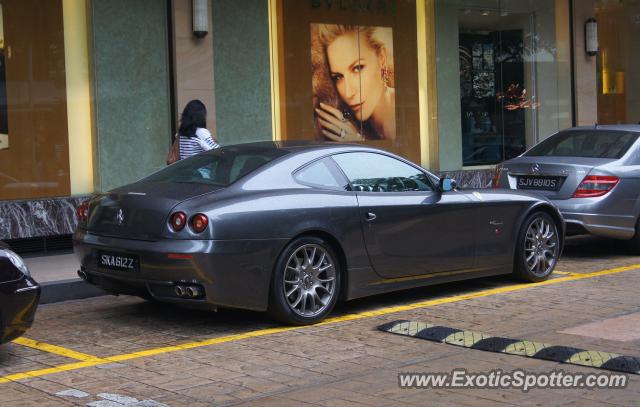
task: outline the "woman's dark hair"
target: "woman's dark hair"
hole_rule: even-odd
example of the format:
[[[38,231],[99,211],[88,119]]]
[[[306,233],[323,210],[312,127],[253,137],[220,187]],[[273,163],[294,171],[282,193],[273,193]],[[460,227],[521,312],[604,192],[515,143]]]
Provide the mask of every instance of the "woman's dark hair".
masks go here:
[[[178,132],[179,135],[183,137],[194,137],[197,128],[206,128],[206,114],[207,114],[205,105],[199,100],[190,100],[185,107],[182,113],[180,121],[180,126]]]

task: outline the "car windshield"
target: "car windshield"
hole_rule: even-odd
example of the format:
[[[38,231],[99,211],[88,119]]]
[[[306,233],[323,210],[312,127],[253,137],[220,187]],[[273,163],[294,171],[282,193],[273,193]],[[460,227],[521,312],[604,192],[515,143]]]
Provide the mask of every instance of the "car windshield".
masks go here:
[[[573,130],[559,133],[548,138],[540,143],[524,154],[526,156],[552,156],[601,158],[618,159],[623,156],[638,138],[638,134],[625,131],[588,130],[582,131]]]
[[[198,183],[226,187],[249,173],[261,167],[271,161],[288,153],[286,150],[278,149],[252,148],[236,146],[222,148],[201,154],[179,161],[174,164],[147,177],[141,182],[160,183]]]

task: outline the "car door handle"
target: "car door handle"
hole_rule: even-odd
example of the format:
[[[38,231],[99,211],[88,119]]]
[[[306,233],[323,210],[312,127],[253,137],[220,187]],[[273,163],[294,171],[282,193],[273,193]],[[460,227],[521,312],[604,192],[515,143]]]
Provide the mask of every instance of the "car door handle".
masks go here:
[[[365,217],[367,221],[372,221],[376,219],[376,214],[371,212],[367,212]]]

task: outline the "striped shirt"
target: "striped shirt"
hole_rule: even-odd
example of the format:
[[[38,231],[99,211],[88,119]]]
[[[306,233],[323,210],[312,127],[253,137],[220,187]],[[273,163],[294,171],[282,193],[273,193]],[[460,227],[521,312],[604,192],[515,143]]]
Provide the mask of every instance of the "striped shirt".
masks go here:
[[[204,128],[197,128],[194,137],[186,137],[180,136],[180,158],[183,159],[199,153],[221,147],[213,139],[210,132]]]

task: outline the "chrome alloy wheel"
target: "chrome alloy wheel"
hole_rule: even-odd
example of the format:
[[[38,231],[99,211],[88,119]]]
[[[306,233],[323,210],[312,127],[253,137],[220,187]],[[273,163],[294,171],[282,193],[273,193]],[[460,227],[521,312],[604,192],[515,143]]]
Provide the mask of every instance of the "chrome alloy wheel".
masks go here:
[[[302,317],[313,317],[324,311],[331,302],[335,293],[336,271],[333,258],[322,246],[315,244],[305,244],[294,251],[287,261],[284,273],[283,285],[284,295],[291,310]]]
[[[525,263],[530,273],[538,277],[546,277],[552,270],[556,263],[558,250],[558,236],[556,228],[553,224],[543,217],[537,217],[530,223],[525,236],[525,244],[524,251]]]

